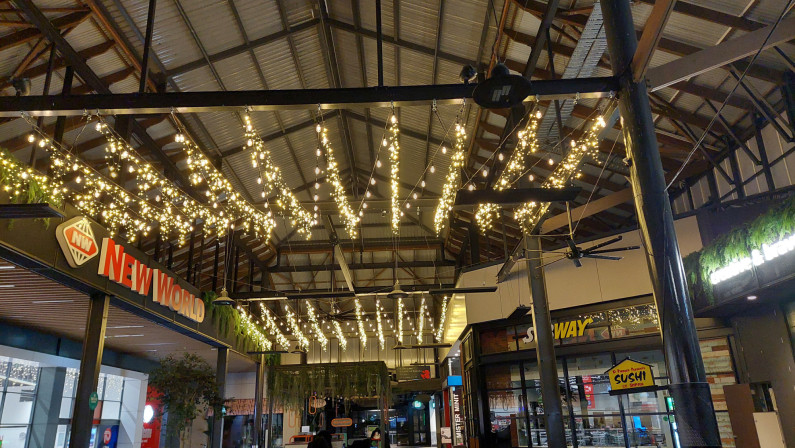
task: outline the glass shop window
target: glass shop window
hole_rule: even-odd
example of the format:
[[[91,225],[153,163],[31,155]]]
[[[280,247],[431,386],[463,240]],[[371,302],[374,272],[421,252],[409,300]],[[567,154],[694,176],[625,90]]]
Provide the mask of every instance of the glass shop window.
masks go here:
[[[464,364],[471,360],[473,356],[473,346],[472,337],[471,333],[466,336],[462,343],[463,348],[462,353],[462,361]]]
[[[618,338],[622,337],[655,334],[659,332],[659,325],[656,307],[654,304],[645,304],[636,306],[607,311],[606,314],[610,324],[610,332],[612,338]]]
[[[38,362],[16,359],[0,358],[0,383],[4,387],[0,389],[0,440],[3,440],[3,446],[16,447],[24,447],[28,436],[36,395],[39,370]]]
[[[520,388],[522,387],[520,367],[518,364],[500,364],[496,365],[489,365],[484,367],[484,376],[487,390],[498,390]]]
[[[73,368],[67,368],[65,378],[63,397],[61,403],[61,408],[59,417],[63,419],[71,419],[74,408],[75,394],[77,381],[79,374],[78,370]]]
[[[101,384],[103,385],[100,396],[100,400],[102,400],[102,420],[119,420],[120,416],[121,404],[124,382],[123,377],[107,374],[100,374],[101,378]]]

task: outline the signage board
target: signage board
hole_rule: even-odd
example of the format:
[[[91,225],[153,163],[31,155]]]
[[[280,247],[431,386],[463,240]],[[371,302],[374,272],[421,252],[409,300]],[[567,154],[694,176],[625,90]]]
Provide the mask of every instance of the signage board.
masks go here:
[[[100,432],[101,442],[101,448],[117,448],[118,438],[119,425],[112,425],[110,426],[100,427],[101,433]]]
[[[78,216],[62,223],[56,229],[56,238],[63,251],[69,265],[74,268],[77,268],[96,256],[99,252],[99,248],[90,223],[85,217]]]
[[[573,337],[583,336],[586,328],[589,324],[593,323],[593,319],[589,318],[555,323],[553,327],[553,337],[560,340]],[[528,327],[526,331],[526,336],[521,338],[522,343],[527,344],[532,344],[535,340],[535,334],[534,327]]]
[[[595,397],[594,392],[594,387],[592,377],[588,375],[582,375],[583,388],[583,392],[588,404],[587,407],[589,409],[596,409]]]
[[[452,437],[451,428],[449,427],[441,427],[440,429],[441,439],[441,443],[444,444],[452,444]]]
[[[89,401],[89,407],[92,411],[96,409],[98,405],[99,401],[97,392],[95,391],[90,394]]]
[[[608,370],[606,373],[609,377],[611,388],[610,394],[613,395],[624,393],[631,393],[652,390],[656,390],[651,365],[632,360],[627,358]]]
[[[431,378],[431,366],[405,366],[401,367],[396,367],[396,378],[398,382],[418,380],[429,379]]]
[[[336,418],[331,420],[331,426],[336,428],[349,427],[353,425],[352,419],[350,418]]]
[[[465,444],[463,432],[463,420],[461,398],[461,387],[452,387],[451,389],[450,398],[452,403],[451,407],[452,413],[452,426],[453,446],[464,446]]]

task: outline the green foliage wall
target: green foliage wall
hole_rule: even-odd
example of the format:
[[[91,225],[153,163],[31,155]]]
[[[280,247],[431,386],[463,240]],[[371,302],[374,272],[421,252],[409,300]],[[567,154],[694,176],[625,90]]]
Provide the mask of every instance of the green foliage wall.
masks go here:
[[[689,286],[691,298],[704,297],[710,305],[715,305],[715,299],[712,285],[709,279],[712,273],[736,260],[749,256],[753,249],[761,249],[762,245],[775,242],[795,233],[795,195],[786,199],[752,221],[721,236],[698,252],[689,255],[683,259]]]

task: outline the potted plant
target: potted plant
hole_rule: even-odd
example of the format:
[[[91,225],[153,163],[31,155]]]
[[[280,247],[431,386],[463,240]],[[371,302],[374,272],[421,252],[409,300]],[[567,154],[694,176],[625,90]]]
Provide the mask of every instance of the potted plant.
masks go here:
[[[206,413],[211,408],[216,416],[222,415],[223,400],[215,373],[210,365],[196,354],[184,353],[182,357],[170,356],[162,360],[159,367],[149,373],[149,385],[159,393],[158,398],[161,404],[161,413],[167,414],[166,433],[168,438],[178,437],[180,441],[180,446],[189,446],[189,439],[194,419]]]

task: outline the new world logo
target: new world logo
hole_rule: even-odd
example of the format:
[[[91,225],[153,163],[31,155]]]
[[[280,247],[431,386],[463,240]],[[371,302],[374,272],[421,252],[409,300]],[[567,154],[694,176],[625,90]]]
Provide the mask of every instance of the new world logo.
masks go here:
[[[56,228],[56,237],[69,265],[74,268],[81,266],[91,259],[98,255],[99,249],[90,222],[86,219],[82,217],[77,217],[63,223]]]

